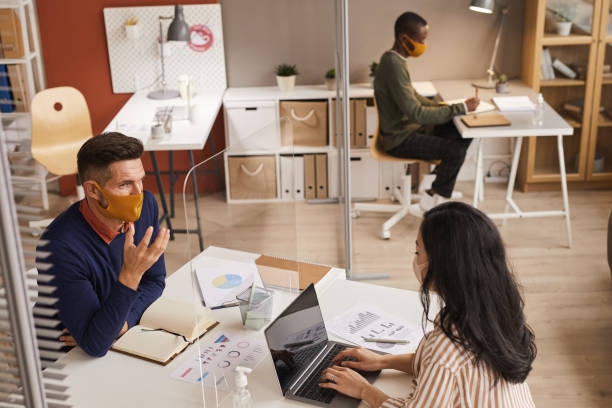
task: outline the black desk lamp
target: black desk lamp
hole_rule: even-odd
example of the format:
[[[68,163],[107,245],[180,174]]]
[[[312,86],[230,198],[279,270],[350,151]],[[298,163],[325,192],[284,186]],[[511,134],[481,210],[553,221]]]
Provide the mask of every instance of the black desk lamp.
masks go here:
[[[183,7],[176,4],[174,17],[159,16],[160,49],[161,57],[162,76],[161,83],[161,89],[150,92],[147,96],[152,99],[168,99],[175,98],[179,96],[178,90],[172,90],[166,89],[164,58],[164,46],[162,26],[163,20],[172,20],[167,33],[167,41],[190,41],[190,29],[184,18]]]

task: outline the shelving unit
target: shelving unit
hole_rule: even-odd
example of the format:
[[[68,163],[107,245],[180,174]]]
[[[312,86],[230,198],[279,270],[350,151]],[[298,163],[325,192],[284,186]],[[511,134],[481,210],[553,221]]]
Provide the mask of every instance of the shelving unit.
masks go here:
[[[552,0],[534,0],[525,3],[525,30],[523,38],[523,57],[522,80],[534,89],[542,93],[546,101],[565,118],[575,130],[574,136],[564,137],[564,143],[567,178],[571,186],[588,186],[597,187],[612,186],[612,173],[600,172],[601,165],[594,169],[595,153],[603,154],[604,169],[608,169],[608,163],[612,163],[612,115],[612,78],[603,78],[604,66],[612,64],[612,33],[606,32],[610,11],[610,0],[594,0],[587,2],[579,0],[565,1],[575,13],[572,32],[566,36],[558,35],[555,31],[554,14],[553,10],[559,3]],[[541,138],[531,137],[524,145],[525,153],[521,157],[518,182],[523,190],[546,188],[548,183],[557,183],[560,178],[555,144]],[[542,76],[542,55],[544,48],[548,49],[553,60],[558,59],[582,75],[572,79],[565,77],[555,69],[556,78],[544,80]],[[577,100],[582,100],[581,118],[569,114],[563,106],[568,102],[575,104]],[[600,114],[600,105],[610,112],[607,117]]]
[[[31,100],[36,93],[45,88],[45,83],[39,39],[35,2],[31,0],[0,0],[0,9],[7,19],[3,20],[0,30],[2,35],[2,54],[6,58],[0,58],[0,65],[7,66],[7,74],[10,86],[2,89],[11,93],[12,97],[3,103],[15,106],[13,112],[2,112],[2,127],[10,138],[8,145],[11,149],[7,153],[12,175],[11,179],[15,193],[20,196],[29,195],[41,195],[42,209],[48,209],[47,183],[58,177],[49,178],[46,169],[41,165],[33,160],[29,152],[31,133],[29,110]]]

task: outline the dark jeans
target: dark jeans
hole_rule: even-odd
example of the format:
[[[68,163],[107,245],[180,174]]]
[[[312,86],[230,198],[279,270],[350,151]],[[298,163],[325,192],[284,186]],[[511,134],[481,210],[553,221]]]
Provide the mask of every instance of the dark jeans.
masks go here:
[[[455,184],[458,173],[464,161],[466,153],[472,139],[463,139],[451,121],[444,124],[435,126],[433,134],[428,134],[421,132],[415,132],[407,137],[401,144],[388,152],[391,156],[407,158],[430,160],[441,160],[435,171],[436,177],[432,185],[434,192],[446,198],[450,198]]]

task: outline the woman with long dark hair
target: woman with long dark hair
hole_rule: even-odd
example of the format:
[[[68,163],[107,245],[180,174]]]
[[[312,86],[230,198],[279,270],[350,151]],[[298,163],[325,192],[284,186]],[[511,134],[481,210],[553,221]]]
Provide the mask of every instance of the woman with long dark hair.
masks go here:
[[[439,315],[433,320],[434,330],[425,335],[414,354],[398,355],[380,355],[363,348],[347,348],[335,358],[335,365],[324,372],[321,387],[334,389],[347,395],[364,400],[372,407],[535,407],[526,381],[536,355],[534,334],[526,323],[523,311],[524,303],[513,275],[507,265],[504,246],[496,226],[484,213],[464,203],[448,202],[438,206],[425,213],[417,238],[413,269],[421,285],[420,292],[424,313],[424,319],[428,319],[432,292],[437,294],[441,302]],[[406,398],[391,398],[382,391],[370,384],[352,368],[362,370],[397,369],[415,376]],[[344,361],[348,357],[353,357],[358,361]]]

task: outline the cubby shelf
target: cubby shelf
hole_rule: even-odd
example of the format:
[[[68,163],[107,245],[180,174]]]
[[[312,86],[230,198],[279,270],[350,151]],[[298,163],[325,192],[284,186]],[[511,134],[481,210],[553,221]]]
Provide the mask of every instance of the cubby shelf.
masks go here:
[[[541,87],[553,87],[574,86],[584,86],[587,82],[584,80],[579,80],[563,78],[558,78],[551,80],[543,80],[539,83]]]

